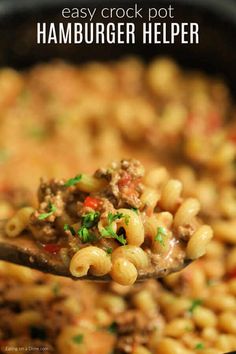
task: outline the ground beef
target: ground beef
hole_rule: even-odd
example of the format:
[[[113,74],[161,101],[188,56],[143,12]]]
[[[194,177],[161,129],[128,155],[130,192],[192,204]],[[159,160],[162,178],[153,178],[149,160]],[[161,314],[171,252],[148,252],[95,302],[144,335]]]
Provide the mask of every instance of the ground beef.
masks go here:
[[[140,198],[143,188],[140,180],[144,174],[144,169],[140,162],[134,159],[129,160],[123,160],[119,163],[113,162],[110,168],[106,169],[100,169],[95,172],[95,177],[108,179],[109,184],[103,194],[109,199],[113,199],[113,203],[116,208],[129,207],[139,208],[142,204]]]
[[[41,180],[40,186],[38,191],[39,207],[33,214],[30,220],[29,229],[35,238],[43,243],[55,242],[60,237],[64,234],[63,226],[67,223],[67,219],[70,224],[81,222],[82,216],[92,211],[83,204],[88,193],[82,192],[77,188],[76,184],[68,188],[65,185],[65,180],[52,179],[48,181]],[[144,174],[144,169],[139,161],[132,159],[112,163],[110,168],[104,169],[100,169],[95,172],[94,176],[99,179],[106,179],[108,184],[98,192],[90,194],[101,201],[99,208],[99,213],[109,212],[114,213],[116,208],[123,208],[130,207],[139,208],[142,204],[140,197],[143,190],[141,179]],[[40,216],[48,214],[43,220]]]

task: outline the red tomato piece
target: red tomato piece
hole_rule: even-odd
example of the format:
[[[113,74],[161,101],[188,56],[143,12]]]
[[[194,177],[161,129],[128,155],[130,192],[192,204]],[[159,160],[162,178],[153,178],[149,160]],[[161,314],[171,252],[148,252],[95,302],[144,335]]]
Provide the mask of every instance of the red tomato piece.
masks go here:
[[[185,132],[187,135],[190,134],[194,133],[196,130],[196,128],[197,126],[199,131],[199,122],[200,122],[197,115],[193,112],[189,112],[186,123],[186,128]]]
[[[217,132],[220,128],[222,124],[222,119],[220,115],[217,111],[212,110],[208,112],[207,116],[203,119],[203,117],[199,116],[195,113],[194,112],[190,112],[187,119],[187,132],[193,133],[200,132],[204,134],[211,134]]]
[[[118,187],[121,188],[122,188],[130,184],[131,180],[131,176],[128,174],[124,174],[126,175],[122,176],[118,182]]]
[[[88,197],[85,198],[84,203],[83,202],[84,207],[89,207],[93,209],[97,209],[101,203],[101,200],[98,198],[88,196]]]
[[[210,112],[208,117],[206,129],[207,133],[212,133],[218,131],[221,126],[221,116],[215,111],[211,111],[213,112]]]
[[[146,214],[149,218],[152,214],[153,212],[153,210],[151,207],[147,207],[146,210]]]
[[[1,347],[6,346],[8,342],[7,340],[0,340],[0,350],[1,348]]]
[[[44,244],[43,247],[46,252],[54,254],[58,253],[60,251],[61,247],[60,245],[52,243],[48,243],[50,244]]]
[[[2,193],[10,196],[14,196],[14,189],[9,185],[3,183],[2,185],[1,183],[0,189],[0,193]]]
[[[228,276],[230,279],[235,278],[236,278],[236,267],[234,268],[228,272]]]
[[[229,140],[235,144],[236,144],[236,132],[234,132],[229,135]]]

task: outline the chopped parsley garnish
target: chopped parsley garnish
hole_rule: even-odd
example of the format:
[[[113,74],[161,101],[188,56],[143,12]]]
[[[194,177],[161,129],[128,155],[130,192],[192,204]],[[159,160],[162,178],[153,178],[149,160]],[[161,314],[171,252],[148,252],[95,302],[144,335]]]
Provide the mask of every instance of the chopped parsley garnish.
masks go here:
[[[138,208],[133,208],[135,207],[131,208],[131,210],[135,212],[137,215],[138,213]]]
[[[46,138],[47,134],[45,130],[41,127],[39,127],[35,126],[28,130],[27,135],[32,138],[41,140],[45,138]]]
[[[113,238],[120,242],[123,245],[125,245],[127,242],[123,235],[119,235],[115,233],[111,226],[112,225],[109,225],[105,227],[101,230],[101,233],[102,237],[109,238]]]
[[[73,337],[72,336],[72,341],[77,344],[79,344],[83,343],[84,336],[82,335],[84,334],[79,334],[77,335]]]
[[[117,235],[113,230],[111,227],[112,226],[108,226],[104,227],[101,231],[102,238],[103,237],[107,238],[111,237],[115,237]]]
[[[204,349],[204,344],[200,342],[198,343],[197,343],[194,349],[199,350]]]
[[[78,175],[73,178],[68,179],[65,183],[64,186],[68,187],[76,185],[82,178],[82,174]]]
[[[186,325],[185,330],[187,332],[191,332],[192,331],[192,327],[188,325]]]
[[[124,236],[125,235],[119,235],[114,231],[112,227],[112,223],[116,220],[123,218],[124,218],[125,224],[128,225],[130,217],[127,215],[118,212],[114,214],[110,212],[109,211],[107,219],[108,221],[108,225],[104,227],[101,231],[101,236],[107,238],[113,238],[115,239],[123,245],[125,245],[127,242]]]
[[[65,224],[64,227],[64,231],[70,231],[73,236],[77,235],[76,234],[76,232],[73,227],[68,224]]]
[[[123,245],[125,245],[127,242],[124,236],[125,235],[117,235],[116,233],[115,239],[121,243]]]
[[[111,247],[107,247],[105,251],[106,251],[107,254],[111,254],[113,250]]]
[[[57,283],[55,283],[52,289],[54,295],[57,296],[59,295],[60,291],[60,285]]]
[[[9,153],[6,149],[2,148],[1,150],[0,148],[0,163],[2,163],[6,161],[9,157]]]
[[[114,214],[110,212],[108,214],[108,223],[110,224],[116,220],[119,219],[124,218],[126,226],[127,225],[128,225],[130,217],[129,215],[124,215],[126,214],[120,213],[118,212]]]
[[[192,303],[189,309],[188,308],[188,312],[190,312],[192,314],[195,309],[202,304],[202,300],[200,299],[194,299],[192,302]]]
[[[125,224],[128,226],[130,220],[130,216],[129,215],[125,215],[123,216],[124,218]]]
[[[107,328],[108,332],[112,333],[113,334],[117,333],[118,326],[117,326],[116,322],[112,322],[110,326]]]
[[[88,228],[90,228],[96,225],[99,220],[100,214],[99,212],[90,212],[88,213],[82,217],[82,226]]]
[[[155,238],[155,241],[159,242],[163,247],[165,246],[164,237],[165,236],[167,235],[166,231],[164,227],[159,227],[158,226],[157,231]]]
[[[207,282],[207,286],[212,286],[216,284],[218,282],[214,279],[208,279]]]
[[[83,243],[91,242],[96,240],[96,236],[88,230],[89,229],[83,226],[78,230],[78,234],[80,238]]]
[[[21,99],[25,101],[29,99],[30,95],[30,91],[26,89],[24,89],[21,91],[20,98]]]
[[[99,220],[100,214],[99,212],[92,212],[88,213],[82,217],[82,225],[78,231],[78,234],[80,238],[83,243],[91,242],[96,240],[96,237],[89,229],[96,225]]]
[[[43,220],[52,215],[57,209],[55,205],[50,202],[48,205],[48,210],[50,210],[46,213],[43,213],[38,216],[39,221],[40,220]]]

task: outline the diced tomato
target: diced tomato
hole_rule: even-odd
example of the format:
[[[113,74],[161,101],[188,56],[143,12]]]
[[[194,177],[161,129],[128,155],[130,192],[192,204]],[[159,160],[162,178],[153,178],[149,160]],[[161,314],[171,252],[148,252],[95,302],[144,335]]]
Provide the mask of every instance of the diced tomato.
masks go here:
[[[137,194],[137,190],[136,190],[138,185],[140,184],[141,180],[139,177],[138,179],[136,179],[131,182],[126,186],[127,188],[124,187],[125,190],[124,191],[125,194],[128,195]]]
[[[229,136],[229,140],[235,144],[236,144],[236,132],[232,132]]]
[[[60,245],[52,243],[48,243],[50,244],[43,244],[43,247],[45,251],[49,253],[56,254],[60,251],[61,247]]]
[[[14,194],[14,190],[11,186],[7,184],[1,183],[0,188],[0,193],[11,196],[15,195]]]
[[[194,134],[201,132],[202,134],[205,128],[205,121],[202,120],[196,112],[189,112],[187,118],[185,130],[184,132],[187,136],[192,134],[196,135]]]
[[[187,128],[191,130],[192,129],[195,127],[196,119],[195,120],[195,116],[191,111],[188,115],[187,120]]]
[[[88,196],[88,197],[85,198],[84,203],[83,202],[84,207],[89,207],[93,209],[97,209],[101,203],[101,199],[93,197]]]
[[[193,133],[200,132],[206,134],[210,134],[214,133],[221,128],[222,120],[220,114],[216,111],[213,110],[208,112],[207,116],[203,119],[203,117],[199,116],[195,113],[194,112],[190,112],[187,119],[187,133]]]
[[[221,117],[219,113],[215,111],[210,111],[208,117],[207,116],[206,132],[209,133],[213,133],[217,131],[221,126]]]
[[[231,278],[236,278],[236,267],[233,268],[233,269],[228,272],[228,278],[233,279]]]
[[[118,187],[121,189],[126,186],[128,186],[131,182],[131,175],[129,175],[128,173],[126,174],[120,178],[120,180],[118,182]]]
[[[152,214],[153,212],[153,210],[151,207],[147,207],[146,210],[146,214],[149,218]]]
[[[134,187],[135,189],[141,182],[141,178],[137,178],[132,182]]]
[[[6,346],[8,342],[7,340],[0,340],[0,350],[1,348],[1,347]]]

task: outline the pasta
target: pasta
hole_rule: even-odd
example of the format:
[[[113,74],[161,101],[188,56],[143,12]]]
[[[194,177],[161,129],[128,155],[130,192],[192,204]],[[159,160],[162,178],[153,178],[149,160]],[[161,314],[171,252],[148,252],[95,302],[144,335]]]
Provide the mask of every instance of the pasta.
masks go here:
[[[144,204],[149,208],[152,210],[154,210],[155,206],[156,206],[158,201],[160,197],[159,193],[153,188],[150,188],[146,187],[140,198],[143,204]]]
[[[206,252],[206,248],[209,242],[213,236],[212,230],[209,226],[205,225],[203,225],[193,234],[187,246],[187,250],[186,250],[188,258],[192,259],[196,259],[200,257]]]
[[[29,222],[30,217],[34,210],[33,208],[29,207],[25,207],[17,211],[17,212],[7,223],[5,227],[5,230],[9,238],[10,237],[15,237],[19,235],[27,226]]]
[[[188,225],[191,221],[198,213],[200,209],[200,206],[198,200],[190,198],[183,202],[183,203],[178,209],[175,215],[174,220],[174,225],[177,227],[181,226]]]
[[[97,247],[92,246],[88,246],[76,252],[72,259],[70,263],[70,269],[72,276],[79,277],[87,275],[89,269],[93,275],[101,276],[106,274],[110,271],[111,267],[111,262],[106,252]]]
[[[127,240],[128,245],[140,246],[144,241],[144,229],[142,221],[140,217],[135,211],[124,209],[118,209],[118,213],[120,213],[128,217],[128,222],[126,222],[125,218],[123,218],[119,219],[119,227],[120,227],[124,228]]]
[[[198,258],[205,249],[206,243],[211,237],[210,225],[215,233],[206,249],[206,254],[183,270],[157,281],[153,279],[126,286],[115,283],[95,283],[56,277],[6,263],[0,262],[0,353],[9,353],[9,348],[25,348],[32,353],[59,354],[76,353],[113,354],[219,354],[235,350],[236,285],[235,214],[236,141],[235,106],[228,87],[220,80],[200,72],[185,71],[169,58],[157,58],[146,64],[137,58],[128,58],[110,63],[89,63],[77,66],[59,61],[39,64],[22,72],[9,68],[0,68],[0,219],[11,219],[17,211],[31,205],[25,220],[17,217],[15,232],[8,234],[13,237],[28,233],[28,218],[32,212],[51,213],[42,223],[54,225],[59,235],[50,231],[47,235],[35,229],[34,235],[36,244],[62,244],[61,253],[73,240],[67,259],[72,259],[74,255],[88,247],[98,247],[114,271],[114,266],[121,270],[119,282],[133,283],[141,269],[123,253],[123,247],[133,247],[143,254],[142,250],[147,254],[149,264],[158,256],[160,261],[168,255],[174,238],[179,235],[190,258]],[[141,219],[144,230],[144,243],[123,245],[115,239],[102,238],[99,243],[76,243],[69,230],[64,231],[64,225],[68,223],[77,233],[81,226],[80,211],[86,197],[94,197],[109,186],[109,180],[101,177],[104,171],[100,171],[100,179],[90,174],[100,166],[106,166],[111,161],[119,161],[125,157],[135,157],[146,167],[142,180],[143,188],[139,193],[140,206],[135,210],[125,203],[110,209],[113,215],[121,209],[130,211]],[[82,170],[83,178],[72,188],[79,199],[70,204],[63,215],[57,214],[61,208],[60,183],[79,176]],[[110,223],[111,231],[125,234],[125,220],[116,219]],[[108,209],[101,211],[96,234],[108,226]],[[97,202],[90,198],[87,202],[85,214],[90,213]],[[45,179],[41,182],[37,202],[34,192],[42,175]],[[48,181],[56,181],[50,187],[54,193],[47,193]],[[48,200],[58,209],[48,208]],[[155,241],[156,235],[165,244]]]
[[[118,283],[122,285],[129,285],[134,284],[137,278],[138,274],[137,269],[134,264],[127,259],[122,257],[119,257],[113,261],[111,272],[111,275],[114,280]]]
[[[180,197],[182,190],[182,185],[180,181],[176,180],[170,180],[165,186],[163,189],[163,190],[161,198],[161,204],[165,210],[166,209],[168,211],[175,211],[177,207],[181,201]]]
[[[186,257],[190,259],[195,259],[203,255],[212,236],[212,231],[209,225],[202,226],[196,218],[200,208],[199,202],[191,197],[185,200],[181,197],[182,184],[176,180],[171,180],[161,189],[151,189],[143,185],[142,180],[145,173],[143,166],[136,160],[122,160],[118,162],[113,162],[107,169],[103,168],[98,169],[93,176],[79,174],[67,180],[52,180],[48,182],[42,182],[39,188],[39,208],[32,214],[32,209],[27,225],[22,225],[22,230],[27,228],[37,240],[43,244],[54,241],[53,249],[57,249],[63,261],[69,264],[70,273],[75,277],[82,277],[87,275],[102,276],[108,274],[117,282],[123,285],[132,285],[140,273],[144,275],[150,271],[154,274],[156,269],[163,269],[166,273],[173,268],[178,269],[184,262]],[[6,235],[12,236],[11,226],[18,216],[29,209],[24,208],[19,211],[9,221],[6,228]],[[20,229],[14,228],[14,237],[21,234]]]
[[[123,285],[129,285],[134,283],[138,275],[138,270],[145,270],[149,264],[149,260],[147,255],[143,249],[136,246],[129,245],[125,246],[121,246],[116,249],[112,254],[112,263],[113,263],[111,271],[112,278],[119,283]]]

